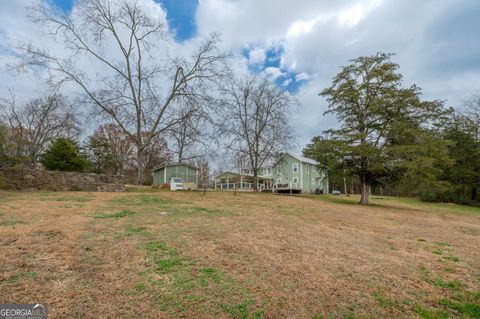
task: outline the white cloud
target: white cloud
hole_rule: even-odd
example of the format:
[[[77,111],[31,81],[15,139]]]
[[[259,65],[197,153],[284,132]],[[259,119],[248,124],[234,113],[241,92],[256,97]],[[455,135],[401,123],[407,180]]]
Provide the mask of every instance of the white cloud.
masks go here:
[[[256,48],[258,49],[254,49],[249,52],[249,58],[248,62],[251,64],[261,64],[265,61],[266,57],[266,55],[265,50],[261,48]]]
[[[306,73],[301,73],[297,74],[295,78],[296,78],[296,81],[308,80],[312,77]]]
[[[284,74],[280,68],[276,67],[266,67],[264,71],[267,76],[272,80],[275,80],[283,75],[285,75]]]

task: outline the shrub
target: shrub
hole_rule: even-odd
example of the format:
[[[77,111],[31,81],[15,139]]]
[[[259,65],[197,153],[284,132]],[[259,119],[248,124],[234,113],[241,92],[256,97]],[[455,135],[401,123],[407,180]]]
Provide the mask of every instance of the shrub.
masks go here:
[[[69,171],[84,172],[90,169],[91,165],[85,155],[81,153],[80,149],[76,142],[70,139],[64,138],[59,138],[52,143],[42,156],[40,161],[47,170]]]

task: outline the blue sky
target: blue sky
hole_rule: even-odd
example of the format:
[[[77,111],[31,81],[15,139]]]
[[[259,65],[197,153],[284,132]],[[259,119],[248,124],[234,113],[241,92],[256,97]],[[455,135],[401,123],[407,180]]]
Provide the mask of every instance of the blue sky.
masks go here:
[[[175,35],[175,38],[179,41],[183,41],[191,38],[196,35],[196,30],[195,15],[198,5],[198,0],[154,0],[159,3],[166,9],[167,15],[167,19],[171,28]],[[53,0],[56,6],[67,12],[69,12],[74,4],[74,0]]]

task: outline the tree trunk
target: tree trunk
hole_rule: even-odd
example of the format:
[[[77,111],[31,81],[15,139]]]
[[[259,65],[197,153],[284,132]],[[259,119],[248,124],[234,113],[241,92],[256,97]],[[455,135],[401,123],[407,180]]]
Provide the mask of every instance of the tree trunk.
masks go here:
[[[347,195],[348,195],[347,181],[346,178],[345,173],[344,171],[343,176],[344,190],[344,194]]]
[[[258,191],[258,174],[255,170],[254,172],[253,181],[254,186],[253,184],[253,191],[256,192]]]
[[[369,203],[369,198],[371,186],[367,181],[365,177],[366,176],[361,176],[360,180],[362,189],[361,190],[361,198],[359,203],[363,205],[368,205]]]
[[[137,179],[136,184],[138,185],[142,185],[144,181],[144,169],[143,152],[138,146],[137,151]]]

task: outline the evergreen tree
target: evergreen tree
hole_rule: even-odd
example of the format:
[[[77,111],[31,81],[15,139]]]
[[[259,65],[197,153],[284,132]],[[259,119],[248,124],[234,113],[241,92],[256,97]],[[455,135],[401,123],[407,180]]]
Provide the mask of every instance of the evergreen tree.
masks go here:
[[[90,163],[84,154],[82,154],[78,145],[75,141],[65,138],[58,138],[51,144],[43,154],[41,158],[41,162],[47,170],[70,171],[83,172],[88,171],[90,167]]]
[[[327,112],[335,115],[341,124],[340,129],[330,130],[326,132],[342,151],[342,161],[346,167],[358,177],[361,185],[361,204],[368,204],[371,188],[384,177],[390,175],[401,167],[407,169],[412,167],[413,162],[419,163],[428,159],[427,163],[432,163],[435,154],[425,148],[431,144],[427,129],[432,124],[432,120],[440,118],[445,111],[442,101],[420,101],[421,90],[415,85],[406,88],[402,87],[402,75],[398,72],[399,66],[390,61],[392,54],[379,53],[373,56],[360,57],[353,60],[334,77],[332,86],[319,93],[326,98],[329,104]]]
[[[477,189],[480,184],[480,142],[477,138],[478,127],[469,117],[463,116],[454,116],[450,122],[446,124],[443,131],[444,139],[450,141],[448,149],[448,153],[453,161],[453,165],[448,167],[443,168],[442,180],[450,183],[451,187],[450,191],[444,199],[450,201],[468,204],[471,204],[478,200]]]

